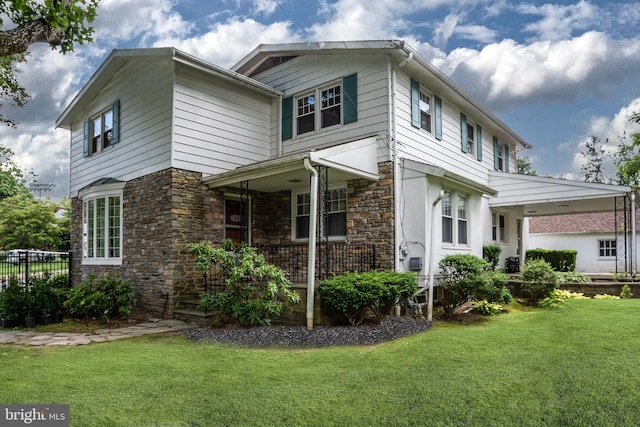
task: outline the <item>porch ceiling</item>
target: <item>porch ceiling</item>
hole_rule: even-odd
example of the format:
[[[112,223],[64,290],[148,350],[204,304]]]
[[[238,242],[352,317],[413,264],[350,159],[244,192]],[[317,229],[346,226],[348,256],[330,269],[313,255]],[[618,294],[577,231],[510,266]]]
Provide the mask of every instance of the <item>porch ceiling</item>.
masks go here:
[[[615,197],[628,195],[631,191],[631,187],[590,183],[543,177],[497,172],[490,172],[489,185],[497,191],[497,196],[489,200],[489,207],[522,207],[525,216],[543,216],[564,214],[602,212],[614,210]]]
[[[329,184],[361,178],[372,180],[378,180],[377,151],[376,137],[372,137],[361,140],[320,150],[301,153],[243,166],[227,172],[203,178],[203,182],[213,188],[227,186],[239,188],[243,181],[249,181],[249,189],[264,192],[274,192],[305,187],[309,185],[310,173],[304,166],[305,159],[309,160],[311,164],[329,167],[328,178]]]

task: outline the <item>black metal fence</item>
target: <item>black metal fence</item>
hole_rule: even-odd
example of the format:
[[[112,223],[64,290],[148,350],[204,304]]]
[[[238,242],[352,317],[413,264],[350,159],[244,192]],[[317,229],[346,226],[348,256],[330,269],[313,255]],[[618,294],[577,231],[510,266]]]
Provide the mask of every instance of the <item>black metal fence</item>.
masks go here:
[[[7,286],[11,278],[15,278],[21,284],[29,283],[30,279],[36,277],[41,278],[67,274],[70,281],[71,256],[70,252],[37,251],[33,250],[9,250],[11,251],[0,252],[0,290]]]

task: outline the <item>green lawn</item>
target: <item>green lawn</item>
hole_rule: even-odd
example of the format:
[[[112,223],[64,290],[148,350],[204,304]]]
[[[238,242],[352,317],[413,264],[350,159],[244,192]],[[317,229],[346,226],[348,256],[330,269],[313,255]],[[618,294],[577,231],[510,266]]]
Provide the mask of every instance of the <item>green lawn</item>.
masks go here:
[[[72,426],[510,426],[631,426],[640,425],[640,300],[572,300],[564,310],[517,310],[474,325],[439,324],[428,332],[377,346],[332,348],[312,350],[256,350],[190,342],[178,336],[154,336],[72,348],[32,348],[0,346],[0,403],[70,403]]]

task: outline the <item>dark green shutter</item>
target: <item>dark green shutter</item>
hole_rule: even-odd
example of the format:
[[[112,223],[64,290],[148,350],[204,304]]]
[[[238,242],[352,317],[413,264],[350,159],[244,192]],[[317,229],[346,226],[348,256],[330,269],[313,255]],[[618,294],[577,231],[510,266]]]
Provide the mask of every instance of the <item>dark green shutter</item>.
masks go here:
[[[357,74],[353,74],[343,78],[343,98],[344,102],[343,119],[344,124],[355,122],[358,120],[357,101]]]
[[[434,95],[435,103],[435,136],[437,140],[442,140],[442,101],[440,97]]]
[[[120,107],[120,101],[115,101],[112,107],[113,120],[112,127],[113,125],[112,131],[112,135],[111,144],[115,144],[119,142],[119,129]]]
[[[480,125],[476,125],[476,155],[478,161],[482,161],[482,128]]]
[[[293,97],[282,98],[282,141],[287,140],[292,138],[293,134]]]
[[[421,128],[420,100],[420,89],[419,91],[420,86],[418,82],[412,79],[411,80],[411,111],[412,125],[417,128]]]
[[[508,147],[505,143],[504,146],[504,171],[508,173],[509,171],[509,152]]]
[[[462,152],[467,153],[469,149],[467,137],[468,137],[467,130],[467,121],[465,113],[461,113],[460,116],[461,139],[461,148]]]
[[[498,140],[496,136],[494,136],[493,138],[493,142],[494,162],[494,168],[495,170],[499,170],[499,153]]]
[[[90,128],[90,123],[88,119],[84,121],[84,125],[83,144],[83,153],[84,157],[90,156],[89,155],[89,146],[90,134],[89,136]]]

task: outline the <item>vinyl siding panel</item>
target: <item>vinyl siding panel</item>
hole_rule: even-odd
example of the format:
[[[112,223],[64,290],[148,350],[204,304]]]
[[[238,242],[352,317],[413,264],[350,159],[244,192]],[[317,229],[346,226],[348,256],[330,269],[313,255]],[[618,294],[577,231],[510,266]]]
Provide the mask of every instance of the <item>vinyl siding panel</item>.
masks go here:
[[[71,169],[70,195],[74,196],[78,190],[98,179],[108,177],[126,181],[170,167],[172,72],[171,62],[152,61],[130,63],[121,68],[79,118],[72,124],[71,135],[70,165]],[[100,153],[85,158],[83,152],[84,120],[112,105],[115,100],[120,100],[120,142]]]
[[[212,174],[223,172],[244,165],[268,159],[271,154],[270,142],[272,119],[272,100],[268,97],[214,76],[180,66],[179,65],[175,87],[173,165],[177,167]]]
[[[295,135],[282,143],[282,154],[289,154],[319,148],[323,148],[375,135],[388,135],[388,127],[389,99],[388,101],[387,57],[383,55],[311,55],[299,57],[253,77],[284,92],[286,97],[302,95],[320,87],[324,87],[334,83],[342,83],[342,77],[357,73],[358,120],[348,124],[341,124],[307,133],[299,136]],[[272,132],[272,149],[277,149],[278,132]],[[383,143],[379,155],[383,159],[387,154]],[[278,119],[271,122],[274,129],[278,129]],[[294,114],[294,129],[296,119]]]

